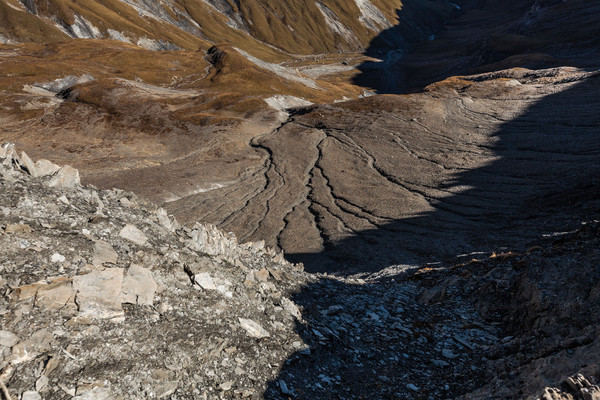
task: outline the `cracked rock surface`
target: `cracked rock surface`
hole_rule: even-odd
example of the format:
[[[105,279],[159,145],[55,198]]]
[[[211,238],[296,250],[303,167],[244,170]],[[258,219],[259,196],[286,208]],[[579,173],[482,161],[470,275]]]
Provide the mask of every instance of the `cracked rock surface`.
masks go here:
[[[598,249],[600,234],[599,222],[591,219],[574,230],[531,240],[527,251],[466,255],[463,262],[410,267],[395,265],[376,273],[341,276],[307,273],[262,242],[238,244],[234,236],[207,224],[184,228],[162,210],[121,190],[102,191],[74,184],[59,188],[48,186],[54,176],[31,177],[12,145],[4,145],[0,154],[0,242],[2,250],[0,254],[0,379],[16,399],[188,399],[393,398],[416,399],[593,399],[600,395]],[[597,199],[591,198],[586,209],[598,209]]]
[[[586,202],[587,186],[597,184],[600,171],[598,159],[598,73],[566,67],[541,70],[513,69],[447,80],[433,85],[426,92],[404,96],[377,96],[362,100],[300,109],[271,134],[254,141],[253,147],[264,154],[263,180],[247,191],[242,204],[236,194],[241,185],[219,189],[168,204],[174,213],[187,211],[190,218],[209,219],[249,240],[264,239],[269,245],[283,248],[288,259],[302,262],[313,271],[337,271],[341,273],[373,272],[391,265],[430,262],[474,251],[491,251],[499,245],[515,246],[539,235],[573,226],[572,222],[587,214],[585,206],[569,206],[569,202]],[[238,207],[228,207],[229,202],[237,202]]]

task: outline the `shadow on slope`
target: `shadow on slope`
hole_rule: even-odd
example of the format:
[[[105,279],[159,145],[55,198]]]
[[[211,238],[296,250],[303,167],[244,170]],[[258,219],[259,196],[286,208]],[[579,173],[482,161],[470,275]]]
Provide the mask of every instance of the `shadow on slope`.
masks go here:
[[[358,66],[360,72],[353,80],[356,85],[372,89],[379,93],[395,93],[398,85],[397,75],[392,69],[393,64],[403,57],[415,44],[432,39],[447,21],[459,15],[461,6],[449,2],[445,0],[440,0],[425,2],[418,0],[403,0],[401,9],[396,10],[397,18],[397,24],[383,31],[373,39],[364,54],[381,61],[367,61]],[[455,2],[464,5],[473,2],[468,0],[459,0]]]
[[[585,81],[576,83],[567,90],[545,97],[515,120],[504,123],[494,135],[491,151],[495,160],[482,167],[455,174],[453,180],[444,183],[446,189],[451,189],[456,194],[430,201],[434,210],[413,218],[399,219],[371,230],[366,230],[338,243],[330,243],[322,253],[287,254],[289,261],[303,262],[308,271],[348,273],[375,272],[395,264],[410,264],[439,261],[447,257],[479,251],[490,252],[499,246],[523,246],[531,239],[560,230],[570,229],[589,216],[589,211],[582,206],[584,201],[597,199],[600,185],[600,138],[598,131],[600,124],[600,102],[596,96],[600,87],[598,74],[591,74]]]
[[[496,134],[497,140],[494,150],[496,160],[481,168],[461,173],[449,184],[466,188],[461,193],[441,200],[432,212],[413,218],[401,220],[338,243],[320,255],[306,254],[293,256],[294,261],[304,261],[307,271],[331,271],[332,261],[343,264],[347,260],[373,266],[378,270],[400,263],[431,261],[440,256],[481,251],[488,252],[501,245],[514,249],[522,248],[543,235],[576,228],[584,221],[596,218],[600,211],[600,101],[597,96],[600,86],[600,74],[593,74],[564,91],[543,98],[519,117],[504,124]],[[468,312],[457,307],[451,316],[439,306],[418,308],[409,283],[384,286],[391,279],[381,279],[356,286],[334,280],[322,280],[308,285],[294,300],[305,307],[310,324],[298,324],[297,330],[311,351],[300,351],[289,358],[276,380],[271,382],[264,397],[271,399],[298,397],[315,399],[394,398],[448,398],[472,391],[484,381],[481,360],[484,350],[456,347],[451,351],[463,353],[457,358],[447,358],[434,354],[446,345],[433,329],[426,336],[402,335],[391,327],[397,316],[410,331],[416,332],[423,326],[452,325],[453,319]],[[430,382],[440,383],[435,392],[413,389],[432,387]],[[327,311],[338,305],[336,318]],[[404,279],[399,268],[394,279]],[[449,387],[442,387],[447,382],[452,382]],[[434,361],[438,356],[443,362]]]
[[[393,94],[419,91],[428,85],[451,76],[487,72],[516,67],[539,69],[568,65],[582,68],[591,67],[600,54],[600,49],[594,41],[600,32],[598,21],[600,3],[596,1],[578,0],[566,2],[558,0],[522,0],[511,2],[509,7],[505,3],[489,0],[455,2],[461,6],[454,18],[438,21],[429,29],[410,29],[412,2],[405,2],[406,8],[398,12],[399,24],[383,32],[373,40],[365,55],[384,60],[380,62],[366,62],[358,66],[359,73],[354,77],[354,83],[371,89],[380,94],[389,93]]]

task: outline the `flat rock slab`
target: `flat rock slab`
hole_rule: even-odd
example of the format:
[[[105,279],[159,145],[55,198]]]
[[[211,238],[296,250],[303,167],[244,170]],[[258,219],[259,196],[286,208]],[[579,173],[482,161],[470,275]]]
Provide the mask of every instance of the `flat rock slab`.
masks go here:
[[[24,233],[29,233],[33,231],[33,230],[29,225],[25,224],[7,224],[5,228],[5,233],[11,233],[15,234]]]
[[[8,347],[12,347],[14,345],[19,341],[19,337],[15,334],[9,331],[4,330],[0,330],[0,346]]]
[[[54,336],[47,329],[41,329],[37,331],[26,340],[20,342],[12,347],[11,361],[15,364],[26,362],[35,358],[42,353],[50,350],[54,342]]]
[[[121,237],[130,241],[140,246],[144,246],[148,240],[144,233],[135,226],[128,223],[119,233]]]
[[[106,263],[116,264],[118,258],[118,254],[110,244],[104,241],[99,240],[94,243],[94,254],[92,264],[95,266],[101,266]]]
[[[270,337],[270,333],[255,321],[249,319],[239,318],[240,326],[245,329],[248,335],[255,338],[263,338]]]
[[[153,278],[150,270],[146,268],[133,264],[130,267],[123,281],[122,292],[122,302],[141,305],[152,305],[155,292],[157,288],[157,285]]]
[[[96,387],[91,390],[79,395],[73,397],[73,400],[108,400],[114,398],[112,393],[108,388],[100,387]]]
[[[106,318],[122,318],[124,314],[121,305],[121,293],[123,281],[123,270],[120,268],[108,268],[101,271],[94,271],[88,274],[77,276],[73,278],[73,288],[77,293],[76,302],[79,308],[80,316],[84,317],[105,319]]]
[[[34,163],[28,155],[23,151],[19,160],[20,164],[24,166],[33,177],[40,177],[52,175],[59,171],[61,167],[47,160],[43,159],[38,161]],[[74,175],[72,171],[69,171],[69,173]]]
[[[70,278],[58,278],[49,284],[40,286],[36,293],[35,304],[43,309],[56,311],[61,309],[67,305],[74,306],[74,293]]]

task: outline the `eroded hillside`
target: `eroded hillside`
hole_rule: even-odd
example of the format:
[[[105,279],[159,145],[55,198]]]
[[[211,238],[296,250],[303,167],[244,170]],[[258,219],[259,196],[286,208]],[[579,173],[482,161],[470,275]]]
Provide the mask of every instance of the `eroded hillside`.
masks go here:
[[[412,268],[390,267],[377,274],[345,277],[306,273],[260,242],[239,245],[234,236],[202,223],[186,229],[164,211],[122,190],[101,191],[80,185],[78,171],[68,166],[60,167],[45,159],[35,162],[9,144],[0,147],[0,273],[2,327],[0,331],[0,392],[5,399],[74,399],[205,398],[236,399],[343,398],[484,398],[557,400],[593,398],[599,394],[598,325],[600,306],[597,259],[600,231],[597,221],[588,221],[575,230],[540,239],[526,251],[471,255],[462,263]]]
[[[600,1],[519,0],[509,5],[492,1],[253,1],[0,1],[0,140],[14,142],[31,156],[78,167],[82,182],[113,191],[78,186],[75,172],[3,147],[0,227],[2,284],[1,378],[13,393],[52,398],[198,398],[402,398],[595,399],[598,395],[598,212],[600,208],[600,54],[598,46]],[[95,279],[109,281],[112,299],[94,295]],[[239,247],[231,236],[197,221],[215,225],[255,244]],[[182,227],[150,204],[148,200],[176,216]],[[96,351],[104,342],[113,347],[106,353]],[[302,263],[308,273],[282,259]],[[128,378],[116,382],[114,370]]]

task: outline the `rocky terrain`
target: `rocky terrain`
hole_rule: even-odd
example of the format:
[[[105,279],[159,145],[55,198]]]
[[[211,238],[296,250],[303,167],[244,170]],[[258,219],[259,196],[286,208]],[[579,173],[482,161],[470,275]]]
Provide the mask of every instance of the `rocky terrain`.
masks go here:
[[[212,223],[246,241],[266,240],[267,245],[284,250],[291,261],[303,261],[310,271],[374,271],[391,265],[438,261],[444,257],[479,251],[490,252],[500,245],[518,245],[525,239],[572,228],[587,211],[576,204],[565,209],[558,199],[561,193],[575,197],[598,179],[596,127],[598,50],[587,38],[598,36],[598,5],[594,2],[521,1],[508,8],[487,0],[473,4],[465,1],[451,18],[438,15],[436,35],[424,42],[406,32],[425,32],[412,22],[420,21],[419,2],[403,2],[398,24],[383,31],[365,52],[384,61],[373,62],[349,53],[299,57],[278,63],[251,55],[248,48],[221,44],[201,52],[152,52],[110,42],[110,49],[96,44],[20,46],[4,52],[2,136],[38,158],[45,157],[80,169],[84,183],[129,190],[164,207],[185,225],[200,221]],[[420,91],[402,96],[364,96],[365,88],[377,92]],[[382,44],[390,36],[404,39],[404,46]],[[574,24],[555,24],[559,15],[569,15]],[[68,76],[57,79],[52,71],[61,69]],[[514,224],[515,215],[526,222]],[[65,65],[65,57],[75,60]]]
[[[0,0],[0,144],[0,167],[0,399],[247,398],[264,399],[600,399],[599,311],[600,103],[599,1],[518,0],[508,5],[489,0],[225,1],[186,1]]]
[[[2,326],[0,333],[2,379],[18,399],[56,398],[97,399],[134,398],[232,398],[260,396],[268,380],[277,376],[277,367],[293,352],[307,347],[294,330],[295,321],[302,318],[300,310],[289,298],[307,279],[300,266],[286,263],[281,255],[258,243],[239,245],[234,237],[205,224],[184,229],[162,209],[150,208],[133,194],[116,190],[101,192],[93,188],[80,186],[78,172],[68,166],[60,169],[48,162],[33,164],[26,154],[17,155],[12,146],[4,146],[0,154],[2,162],[1,304]]]
[[[404,398],[409,399],[466,398],[596,399],[600,394],[600,325],[599,221],[590,220],[573,231],[538,240],[528,251],[475,256],[459,264],[408,268],[395,265],[378,273],[343,277],[305,273],[301,264],[291,264],[262,242],[239,245],[235,237],[206,224],[184,228],[166,213],[130,193],[116,189],[105,191],[79,185],[79,171],[43,160],[34,163],[25,153],[18,154],[12,144],[1,147],[0,236],[1,296],[0,366],[3,395],[5,399],[279,398]]]

